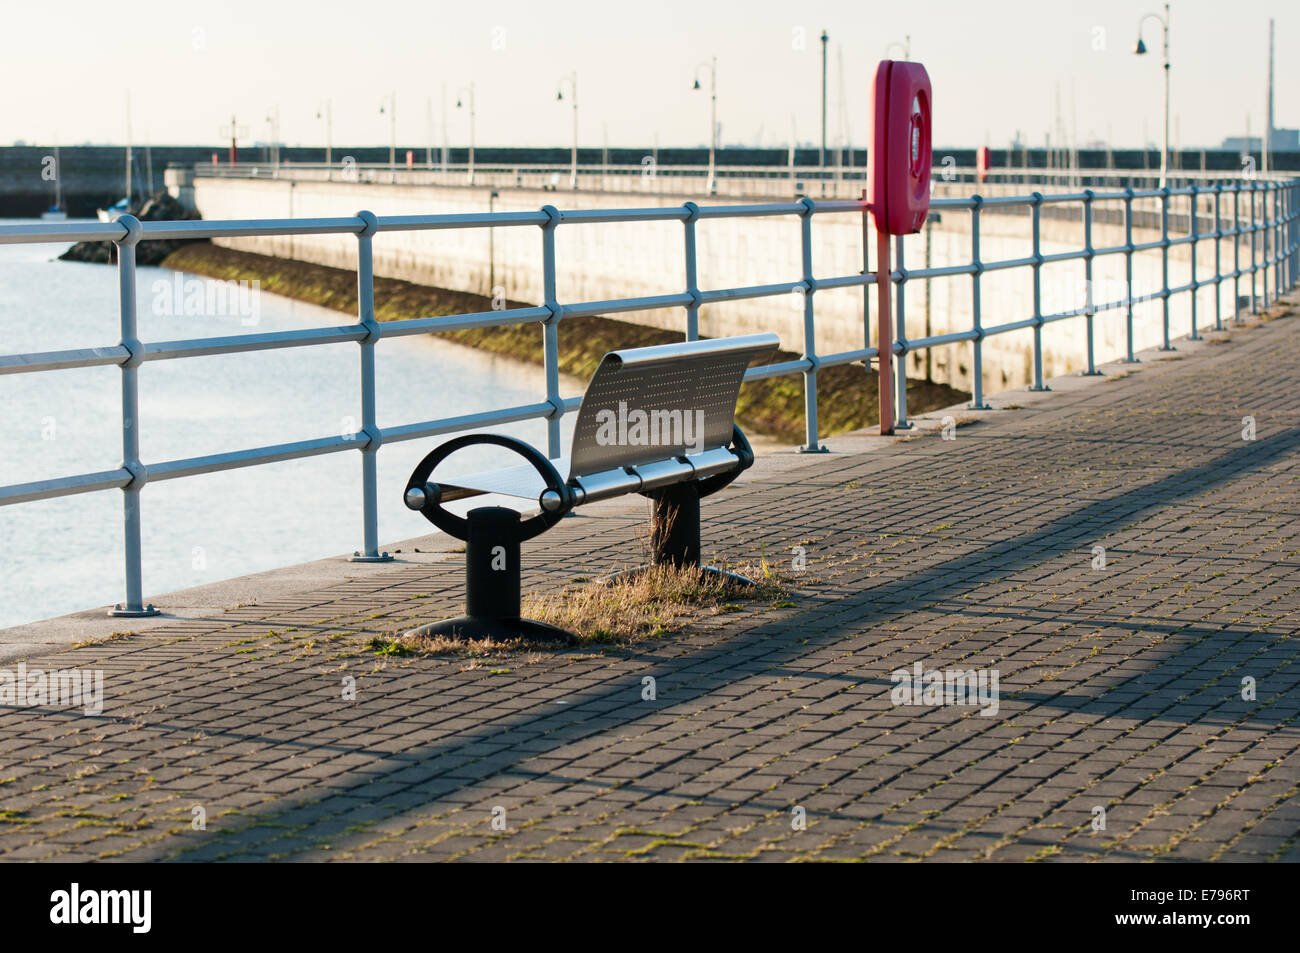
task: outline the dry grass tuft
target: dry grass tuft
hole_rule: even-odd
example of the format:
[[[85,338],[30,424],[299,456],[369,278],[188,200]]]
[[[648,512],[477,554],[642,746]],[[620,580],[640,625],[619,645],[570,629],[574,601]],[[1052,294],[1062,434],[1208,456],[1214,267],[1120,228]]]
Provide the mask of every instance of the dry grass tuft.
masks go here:
[[[764,560],[755,565],[735,568],[736,572],[755,581],[753,586],[744,586],[726,577],[693,569],[658,565],[636,574],[605,581],[584,581],[556,591],[525,597],[521,609],[523,616],[567,629],[580,637],[578,648],[629,644],[685,631],[702,618],[744,611],[747,604],[762,603],[789,607],[789,588],[774,565]],[[534,651],[552,646],[523,639],[499,641],[404,635],[396,638],[372,640],[369,646],[377,655],[388,657],[436,654],[479,656],[501,652]]]
[[[562,590],[524,599],[523,615],[575,632],[586,644],[630,643],[682,630],[703,613],[708,616],[743,610],[742,602],[770,601],[786,594],[773,568],[766,563],[742,573],[755,580],[753,588],[739,584],[727,577],[669,565],[653,566],[633,576],[569,586]]]

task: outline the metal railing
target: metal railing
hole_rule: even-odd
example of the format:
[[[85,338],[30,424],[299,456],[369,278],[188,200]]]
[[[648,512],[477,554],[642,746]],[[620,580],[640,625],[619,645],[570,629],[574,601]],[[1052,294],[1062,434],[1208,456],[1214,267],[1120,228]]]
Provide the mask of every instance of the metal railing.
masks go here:
[[[321,181],[426,186],[571,190],[576,179],[577,191],[617,191],[653,194],[705,194],[710,174],[709,166],[663,165],[650,161],[637,165],[590,163],[577,166],[576,173],[570,164],[438,164],[416,163],[410,167],[403,164],[340,162],[322,163],[243,162],[194,165],[196,178],[276,179],[303,182]],[[866,169],[860,166],[718,166],[714,171],[714,195],[790,195],[797,192],[834,190],[855,196],[866,183]]]
[[[383,217],[365,211],[342,218],[217,221],[141,222],[131,215],[110,223],[0,225],[0,244],[110,240],[117,245],[120,341],[112,345],[0,356],[0,375],[107,365],[120,366],[123,461],[118,468],[0,487],[0,506],[115,488],[124,491],[125,600],[111,612],[121,615],[148,615],[156,611],[142,600],[140,496],[147,483],[349,450],[362,453],[362,548],[354,558],[371,562],[389,558],[379,550],[376,455],[383,444],[532,419],[547,420],[549,456],[560,455],[560,418],[581,400],[560,395],[558,330],[564,318],[683,308],[685,339],[699,339],[699,308],[709,304],[792,294],[803,296],[802,356],[748,370],[746,381],[800,373],[804,381],[806,451],[819,449],[817,378],[820,368],[869,361],[878,355],[871,343],[870,286],[877,281],[866,255],[869,220],[863,200],[803,200],[778,203],[704,206],[691,202],[663,208],[514,211]],[[1043,389],[1042,329],[1050,323],[1083,316],[1087,334],[1087,373],[1095,373],[1094,320],[1103,311],[1124,310],[1128,361],[1134,361],[1133,306],[1142,299],[1161,301],[1163,346],[1170,347],[1170,297],[1191,292],[1190,337],[1199,337],[1197,290],[1214,287],[1214,327],[1223,328],[1222,284],[1232,281],[1234,318],[1239,312],[1241,281],[1250,280],[1250,309],[1265,307],[1300,276],[1300,179],[1253,179],[1181,188],[942,198],[931,203],[936,210],[965,210],[971,217],[969,262],[912,270],[905,266],[903,240],[893,239],[894,353],[900,356],[922,349],[970,341],[973,352],[972,408],[984,408],[982,346],[987,337],[1023,329],[1033,330],[1033,389]],[[354,433],[146,464],[140,458],[137,371],[144,362],[344,342],[358,343],[360,363],[361,428]],[[344,326],[142,343],[137,334],[136,247],[140,241],[257,236],[351,234],[357,238],[358,321]],[[375,343],[382,338],[533,322],[543,325],[544,399],[534,403],[383,428],[376,425]],[[538,228],[540,233],[544,297],[541,305],[494,311],[378,322],[374,311],[372,239],[379,232],[484,228]],[[682,223],[685,288],[675,293],[563,304],[557,297],[556,231],[561,225],[668,221]],[[702,220],[784,216],[800,218],[801,276],[759,286],[708,289],[697,287],[696,226]],[[910,340],[906,336],[906,289],[911,282],[952,276],[971,277],[972,328]],[[820,215],[861,215],[864,258],[862,272],[823,278],[813,274],[812,221]],[[818,293],[863,287],[863,347],[827,355],[815,352],[815,300]],[[988,272],[1027,268],[1033,272],[1032,314],[988,326],[981,311],[981,279]],[[1031,218],[1031,254],[1019,258],[985,261],[980,256],[981,213],[1008,207],[1028,208]],[[1040,271],[1046,263],[1082,260],[1086,277],[1086,300],[1075,310],[1043,314]],[[1083,248],[1052,254],[1042,252],[1040,224],[1044,209],[1070,205],[1082,207]],[[1093,301],[1093,261],[1106,256],[1124,256],[1127,293],[1119,301]],[[1161,289],[1137,299],[1133,294],[1133,256],[1147,252],[1160,253]],[[1094,208],[1120,206],[1126,241],[1105,247],[1093,246]],[[1159,201],[1161,238],[1133,242],[1134,200]],[[1191,280],[1173,287],[1169,282],[1169,249],[1190,245]],[[906,360],[896,361],[896,426],[907,427]],[[1169,202],[1187,197],[1189,233],[1170,235]],[[1214,275],[1197,278],[1197,245],[1214,242]],[[1231,269],[1222,266],[1222,242],[1231,240]],[[1249,264],[1241,259],[1248,238]]]
[[[416,162],[412,165],[339,161],[333,163],[247,161],[236,163],[199,164],[192,167],[197,178],[279,179],[304,182],[321,181],[430,186],[571,190],[575,171],[571,164],[481,164]],[[997,167],[983,171],[954,164],[950,157],[938,157],[931,176],[938,194],[975,185],[984,193],[1010,194],[1031,187],[1122,189],[1159,187],[1159,169]],[[829,164],[825,166],[776,164],[772,165],[719,166],[713,171],[716,195],[756,196],[807,193],[857,195],[867,182],[865,165]],[[658,164],[650,155],[642,164],[587,163],[576,166],[577,191],[621,191],[654,194],[703,194],[711,172],[707,165]],[[1171,169],[1167,175],[1169,187],[1206,186],[1233,176],[1221,170]]]

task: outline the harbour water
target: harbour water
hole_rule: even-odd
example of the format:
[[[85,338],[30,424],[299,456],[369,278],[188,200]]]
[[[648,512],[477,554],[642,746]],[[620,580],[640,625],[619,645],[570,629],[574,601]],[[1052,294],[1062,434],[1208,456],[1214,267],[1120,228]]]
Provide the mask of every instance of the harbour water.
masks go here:
[[[351,551],[361,546],[361,464],[358,452],[341,453],[149,484],[142,495],[144,589],[146,600],[161,593]],[[356,431],[360,414],[358,346],[348,343],[145,363],[139,371],[141,459],[146,464]],[[113,490],[0,507],[0,628],[120,601],[123,592],[122,493]],[[120,369],[109,366],[0,376],[0,486],[115,468],[121,463]],[[117,344],[117,268],[58,261],[61,245],[0,245],[0,354]],[[425,336],[381,340],[376,349],[378,423],[385,427],[543,400],[545,388],[541,367],[500,358]],[[139,335],[146,342],[348,324],[348,315],[248,289],[233,295],[213,282],[157,268],[140,268],[138,282]],[[433,527],[401,504],[401,491],[414,464],[437,443],[437,438],[386,444],[378,453],[380,540],[419,536]],[[542,420],[493,428],[546,446]],[[450,467],[497,465],[497,457],[463,455],[448,461]]]

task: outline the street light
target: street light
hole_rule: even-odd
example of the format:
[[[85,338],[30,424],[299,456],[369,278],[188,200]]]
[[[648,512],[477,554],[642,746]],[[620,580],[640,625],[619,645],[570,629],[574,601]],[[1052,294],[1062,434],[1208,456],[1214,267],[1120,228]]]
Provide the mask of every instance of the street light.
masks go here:
[[[332,165],[332,99],[327,99],[317,111],[316,118],[325,120],[327,136],[326,153],[325,157],[327,169]]]
[[[709,161],[708,178],[708,194],[716,194],[716,145],[717,141],[716,128],[716,82],[717,76],[715,55],[709,63],[702,62],[697,64],[693,89],[698,90],[702,89],[699,78],[700,69],[707,68],[710,72],[711,96]]]
[[[272,106],[269,110],[266,118],[270,131],[270,146],[268,150],[268,157],[271,163],[274,175],[278,175],[279,163],[279,139],[280,117],[278,106]]]
[[[396,164],[396,96],[395,91],[389,94],[387,107],[381,103],[379,114],[388,113],[390,120],[390,179],[395,182]]]
[[[468,92],[468,105],[470,120],[470,135],[468,159],[468,184],[473,186],[475,178],[475,129],[476,119],[475,86],[473,82],[468,86],[458,89],[456,108],[462,108],[464,104],[461,94]]]
[[[1160,187],[1165,188],[1167,184],[1169,156],[1170,92],[1170,59],[1169,50],[1170,6],[1167,2],[1164,6],[1164,15],[1149,12],[1139,19],[1138,38],[1133,52],[1138,55],[1146,54],[1147,49],[1142,37],[1142,29],[1147,19],[1154,19],[1161,23],[1163,36],[1164,109]]]
[[[577,170],[578,144],[578,120],[577,75],[576,71],[569,76],[561,77],[557,84],[558,88],[556,97],[557,101],[563,100],[563,87],[566,80],[570,85],[573,118],[573,141],[571,153],[571,170],[570,181],[571,189],[578,189]]]
[[[827,144],[827,55],[829,38],[827,31],[823,30],[820,37],[822,52],[821,63],[822,71],[821,122],[821,144],[819,154],[819,170],[821,193],[824,198],[826,189],[825,178],[825,172]]]

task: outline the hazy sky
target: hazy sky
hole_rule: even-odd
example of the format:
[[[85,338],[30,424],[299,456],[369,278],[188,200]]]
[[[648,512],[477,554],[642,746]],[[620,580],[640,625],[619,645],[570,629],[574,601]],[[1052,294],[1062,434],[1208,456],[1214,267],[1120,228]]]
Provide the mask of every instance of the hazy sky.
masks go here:
[[[936,145],[1005,145],[1019,129],[1031,145],[1041,145],[1060,115],[1065,133],[1130,146],[1159,141],[1161,100],[1159,24],[1146,23],[1147,57],[1132,55],[1139,15],[1162,7],[1147,0],[986,0],[824,0],[668,0],[587,2],[487,0],[477,2],[284,0],[134,0],[129,4],[67,0],[58,4],[5,2],[0,142],[124,142],[128,91],[135,143],[216,143],[233,110],[252,139],[268,139],[268,107],[279,105],[283,142],[323,145],[326,125],[315,116],[326,99],[332,99],[335,143],[388,144],[388,118],[378,113],[382,98],[396,90],[399,141],[420,146],[430,138],[426,102],[432,96],[434,137],[441,137],[443,86],[447,88],[449,139],[463,145],[469,138],[468,109],[454,109],[458,89],[475,83],[478,145],[569,145],[572,113],[555,99],[558,77],[577,69],[582,145],[628,146],[703,144],[708,137],[708,73],[701,72],[702,91],[691,90],[697,62],[718,57],[718,115],[727,144],[785,145],[794,126],[801,142],[820,138],[820,30],[830,31],[828,138],[839,138],[841,101],[853,142],[863,144],[870,75],[889,44],[910,35],[912,58],[926,64],[934,86]],[[1171,43],[1175,142],[1187,147],[1217,144],[1224,136],[1264,127],[1268,17],[1277,19],[1276,126],[1300,126],[1300,4],[1292,0],[1174,0]]]

